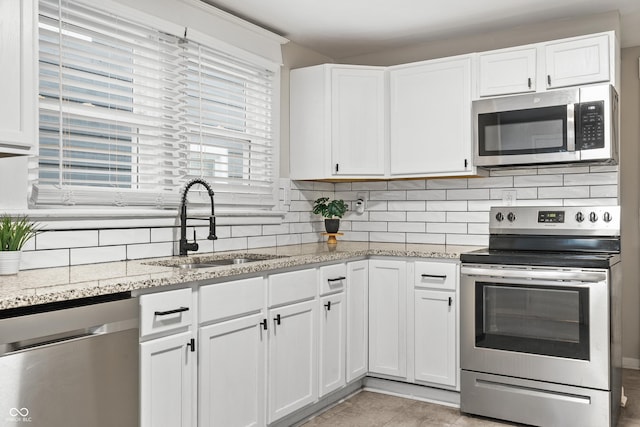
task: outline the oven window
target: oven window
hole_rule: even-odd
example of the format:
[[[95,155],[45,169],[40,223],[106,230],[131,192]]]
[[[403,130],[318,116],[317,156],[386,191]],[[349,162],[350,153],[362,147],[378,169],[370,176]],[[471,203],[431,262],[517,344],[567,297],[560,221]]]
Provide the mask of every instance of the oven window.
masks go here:
[[[522,285],[508,285],[476,282],[476,346],[480,347],[585,360],[589,360],[589,293],[587,288],[550,287],[534,287]]]
[[[480,155],[487,156],[528,154],[567,151],[567,106],[554,106],[550,107],[482,114],[478,114],[479,144]]]

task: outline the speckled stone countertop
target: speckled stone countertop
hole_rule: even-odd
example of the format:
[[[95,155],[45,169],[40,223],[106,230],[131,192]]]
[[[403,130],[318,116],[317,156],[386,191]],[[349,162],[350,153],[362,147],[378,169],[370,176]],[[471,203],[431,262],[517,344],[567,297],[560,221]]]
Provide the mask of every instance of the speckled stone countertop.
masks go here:
[[[478,248],[469,246],[456,246],[408,244],[394,244],[355,242],[339,242],[337,246],[331,249],[324,243],[286,246],[238,252],[195,253],[187,257],[174,257],[92,264],[75,266],[22,271],[13,276],[0,276],[0,310],[101,295],[172,285],[197,282],[249,274],[256,274],[293,267],[362,257],[383,256],[458,259],[460,254]],[[242,264],[193,269],[176,269],[175,264],[208,262],[208,260],[263,255],[272,258]]]

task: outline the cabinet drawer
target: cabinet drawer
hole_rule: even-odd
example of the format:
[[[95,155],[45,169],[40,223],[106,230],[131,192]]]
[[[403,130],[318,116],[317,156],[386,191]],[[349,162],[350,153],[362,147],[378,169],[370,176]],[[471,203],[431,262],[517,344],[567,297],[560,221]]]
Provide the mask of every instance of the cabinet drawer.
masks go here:
[[[276,274],[269,276],[269,284],[268,288],[269,296],[269,307],[312,298],[316,296],[317,292],[317,273],[316,269],[309,269],[298,271]]]
[[[200,323],[222,320],[228,318],[236,317],[248,313],[260,311],[264,306],[265,282],[262,277],[251,278],[203,286],[199,289],[200,311]]]
[[[415,263],[415,276],[414,281],[415,287],[422,288],[444,289],[455,290],[457,281],[457,264],[453,263],[433,262],[421,262],[419,261]]]
[[[323,295],[344,290],[346,283],[346,264],[333,265],[320,267],[320,294]]]
[[[148,335],[171,331],[190,326],[192,317],[192,293],[190,288],[187,288],[144,295],[140,296],[140,335],[143,337]]]

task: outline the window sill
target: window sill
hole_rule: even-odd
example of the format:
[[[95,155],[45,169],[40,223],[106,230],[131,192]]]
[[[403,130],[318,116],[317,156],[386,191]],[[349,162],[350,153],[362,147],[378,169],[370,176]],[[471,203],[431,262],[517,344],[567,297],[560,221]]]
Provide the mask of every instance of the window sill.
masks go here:
[[[103,208],[99,209],[85,208],[61,208],[57,209],[44,209],[10,210],[3,211],[3,213],[12,216],[27,216],[33,221],[38,222],[43,230],[63,230],[109,228],[158,227],[179,225],[179,214],[178,209],[167,209]],[[216,216],[217,224],[221,226],[230,225],[254,225],[281,224],[285,215],[285,211],[243,210],[216,209]],[[188,210],[189,217],[209,217],[211,208],[194,207]]]

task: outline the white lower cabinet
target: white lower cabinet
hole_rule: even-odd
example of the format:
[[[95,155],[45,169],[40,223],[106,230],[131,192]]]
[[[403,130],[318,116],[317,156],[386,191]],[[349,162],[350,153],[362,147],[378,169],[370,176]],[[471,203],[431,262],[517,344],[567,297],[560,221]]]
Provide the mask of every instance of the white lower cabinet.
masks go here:
[[[320,306],[319,313],[320,317],[319,336],[320,341],[319,352],[319,398],[327,394],[340,388],[346,384],[346,370],[345,366],[346,358],[346,300],[344,291],[340,293],[323,297],[320,300]]]
[[[364,260],[347,263],[347,284],[346,295],[347,299],[346,310],[346,381],[349,382],[365,375],[368,371],[368,345],[369,315],[368,307],[369,261]]]
[[[315,401],[318,396],[317,333],[317,299],[289,305],[269,310],[270,327],[269,348],[268,388],[269,412],[269,419],[270,423],[303,407]]]
[[[414,338],[415,352],[415,380],[450,386],[456,386],[457,355],[456,334],[456,316],[455,293],[449,291],[421,290],[415,290],[415,334]]]
[[[187,427],[192,425],[192,388],[193,374],[196,361],[196,353],[192,351],[191,340],[193,336],[192,332],[188,331],[140,343],[140,390],[141,396],[140,423],[141,427]]]
[[[264,312],[202,327],[199,331],[199,390],[198,407],[200,427],[227,426],[252,426],[259,427],[265,425],[266,379],[266,355],[267,333],[262,323],[265,319]]]
[[[406,336],[407,309],[406,288],[406,262],[391,260],[369,260],[369,371],[375,373],[402,378],[406,378],[407,341]]]

